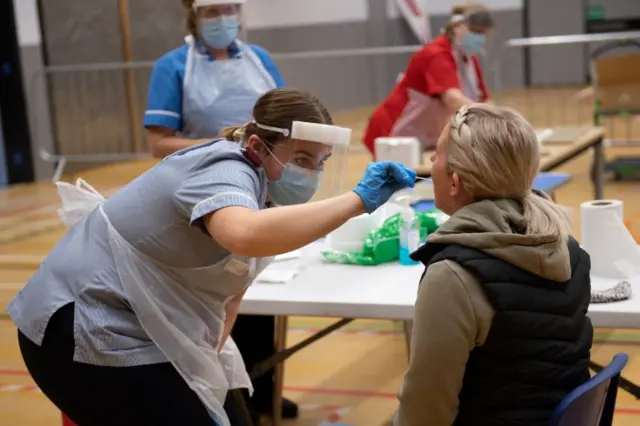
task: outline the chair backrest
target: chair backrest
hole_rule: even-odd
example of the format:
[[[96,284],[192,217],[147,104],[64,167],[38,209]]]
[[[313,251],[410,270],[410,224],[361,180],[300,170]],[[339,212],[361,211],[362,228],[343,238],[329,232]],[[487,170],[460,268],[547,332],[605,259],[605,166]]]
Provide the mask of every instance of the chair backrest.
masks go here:
[[[640,108],[640,75],[637,71],[640,67],[640,53],[609,57],[604,57],[596,59],[593,67],[595,72],[597,97],[600,103],[601,108],[607,110],[618,110],[622,109],[633,110]]]
[[[549,426],[612,426],[620,374],[628,362],[628,354],[621,353],[616,355],[608,366],[566,396],[555,409],[550,419]]]

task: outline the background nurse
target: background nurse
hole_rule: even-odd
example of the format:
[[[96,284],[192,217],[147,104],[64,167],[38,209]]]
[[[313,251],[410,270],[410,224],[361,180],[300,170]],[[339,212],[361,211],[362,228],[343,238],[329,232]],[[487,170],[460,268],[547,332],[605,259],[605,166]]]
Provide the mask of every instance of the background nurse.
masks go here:
[[[364,144],[375,157],[375,140],[380,137],[413,137],[419,139],[426,150],[434,148],[442,130],[450,116],[465,104],[488,101],[488,94],[478,56],[484,52],[486,34],[494,25],[494,20],[489,10],[482,5],[471,3],[454,7],[451,18],[443,33],[431,41],[411,57],[406,71],[392,91],[372,115],[364,136]]]
[[[268,52],[259,46],[246,44],[237,39],[240,28],[241,4],[247,0],[182,0],[187,12],[187,28],[189,32],[184,45],[167,53],[158,60],[152,72],[149,88],[148,104],[144,119],[151,153],[159,159],[179,150],[215,138],[223,128],[241,124],[251,120],[251,111],[258,98],[269,90],[286,86]]]

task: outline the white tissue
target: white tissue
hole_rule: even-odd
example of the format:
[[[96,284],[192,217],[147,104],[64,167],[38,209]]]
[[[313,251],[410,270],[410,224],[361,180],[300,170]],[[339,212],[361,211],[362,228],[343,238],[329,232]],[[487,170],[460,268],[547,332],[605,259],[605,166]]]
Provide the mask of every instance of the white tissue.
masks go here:
[[[296,277],[298,271],[294,269],[280,269],[268,267],[256,278],[256,282],[269,283],[286,283]]]
[[[362,250],[365,239],[370,231],[374,229],[376,225],[376,216],[367,214],[363,214],[349,220],[343,225],[332,232],[327,237],[327,243],[330,249],[345,252],[358,252]]]
[[[591,260],[591,273],[596,276],[618,279],[628,279],[635,276],[640,275],[640,250],[636,242],[626,227],[623,220],[623,202],[618,200],[600,200],[581,203],[582,231],[582,247],[589,253]]]
[[[291,252],[286,253],[275,256],[274,260],[275,262],[288,260],[300,258],[302,256],[302,252],[299,248],[299,250],[295,250]]]

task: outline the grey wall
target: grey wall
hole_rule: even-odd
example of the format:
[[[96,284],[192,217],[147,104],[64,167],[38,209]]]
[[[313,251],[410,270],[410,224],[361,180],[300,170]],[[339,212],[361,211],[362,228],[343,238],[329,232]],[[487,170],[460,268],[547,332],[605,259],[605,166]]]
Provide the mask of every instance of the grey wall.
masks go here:
[[[383,56],[371,56],[341,57],[301,60],[278,60],[282,72],[289,84],[314,91],[329,107],[339,110],[374,104],[382,100],[393,86],[397,76],[408,64],[409,54],[392,54]],[[407,45],[416,45],[416,39],[402,18],[394,19],[386,18],[386,0],[370,0],[370,15],[367,22],[349,24],[321,25],[310,27],[292,27],[249,31],[249,40],[277,53]],[[491,87],[491,58],[494,54],[494,47],[502,44],[508,39],[522,36],[522,11],[496,11],[498,29],[491,40],[487,55],[486,76]],[[521,87],[523,83],[523,52],[509,52],[505,58],[506,65],[503,71],[503,86],[508,87]],[[434,35],[445,25],[450,16],[431,16],[431,25]]]
[[[59,151],[65,153],[132,152],[132,132],[143,133],[141,122],[145,107],[150,69],[143,69],[134,72],[135,87],[134,112],[130,111],[124,83],[125,73],[118,71],[60,73],[50,76],[49,92],[55,114],[53,122]],[[382,56],[360,56],[294,60],[281,58],[276,60],[288,84],[312,91],[334,111],[344,110],[376,104],[382,100],[393,86],[397,75],[406,67],[410,54],[394,54]],[[49,64],[60,65],[122,61],[122,41],[117,4],[115,0],[40,0],[44,33],[44,46]],[[405,45],[415,45],[416,40],[402,18],[392,19],[387,17],[386,0],[370,0],[370,12],[367,22],[330,24],[254,30],[248,32],[248,40],[269,49],[275,55],[294,52]],[[183,8],[178,0],[129,0],[134,61],[153,61],[166,52],[182,44],[185,33]],[[534,84],[554,84],[583,83],[586,76],[588,48],[577,46],[534,48],[531,53],[531,75]],[[583,31],[583,0],[530,0],[529,25],[533,36],[579,33]],[[493,67],[496,49],[508,39],[523,36],[523,14],[521,10],[495,11],[497,25],[485,58],[485,72],[490,88],[493,83]],[[524,51],[511,49],[503,59],[501,80],[503,89],[522,87],[524,83]],[[640,15],[640,1],[624,0],[608,0],[605,4],[607,17]],[[435,35],[445,24],[450,16],[431,16],[431,27]]]
[[[150,69],[134,71],[135,89],[134,112],[129,111],[129,99],[125,90],[125,73],[118,71],[87,71],[56,73],[49,76],[49,92],[53,113],[53,124],[58,152],[68,154],[133,152],[132,132],[143,133],[141,122],[145,107]],[[376,104],[382,100],[393,86],[397,75],[406,67],[410,54],[396,54],[383,56],[362,56],[297,60],[275,59],[289,85],[312,91],[334,111],[344,110]],[[122,61],[122,41],[117,3],[113,0],[40,0],[45,50],[49,65],[66,65]],[[358,23],[321,25],[267,29],[248,32],[248,40],[269,49],[277,57],[279,53],[417,44],[414,36],[401,18],[391,19],[387,18],[386,0],[370,0],[369,21]],[[133,56],[136,61],[152,61],[183,42],[185,34],[183,9],[177,0],[129,0]],[[499,30],[493,44],[498,44],[509,38],[522,36],[520,11],[496,12]],[[507,87],[522,85],[522,52],[511,52],[503,81]],[[448,16],[433,16],[431,24],[436,31],[446,23]],[[130,114],[137,118],[129,121]]]
[[[40,154],[41,150],[53,151],[53,137],[51,129],[50,112],[46,87],[42,79],[38,78],[41,74],[44,67],[43,52],[40,34],[40,27],[35,0],[13,0],[20,53],[20,65],[22,76],[32,149],[33,165],[36,179],[45,179],[53,175],[53,165],[43,160]]]
[[[610,19],[629,17],[640,17],[640,1],[631,0],[530,0],[529,23],[532,36],[544,36],[568,34],[579,34],[584,31],[585,5],[603,5],[605,9],[605,18]],[[589,54],[598,47],[598,43],[591,45],[572,45],[531,48],[531,70],[532,84],[537,85],[570,84],[585,83],[587,78]]]
[[[45,161],[41,155],[41,150],[51,153],[55,151],[52,127],[51,114],[53,110],[50,106],[49,95],[45,81],[41,76],[44,65],[42,45],[22,46],[20,51],[23,80],[26,88],[25,92],[28,115],[30,134],[32,141],[32,154],[35,179],[40,180],[53,176],[54,166],[51,162]]]

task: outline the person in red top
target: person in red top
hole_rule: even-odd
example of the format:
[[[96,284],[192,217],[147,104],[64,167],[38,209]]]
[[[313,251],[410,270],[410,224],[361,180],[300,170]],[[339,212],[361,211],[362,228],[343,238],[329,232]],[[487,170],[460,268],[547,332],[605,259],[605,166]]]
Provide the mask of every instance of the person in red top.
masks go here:
[[[489,98],[480,64],[476,55],[483,52],[486,34],[494,25],[494,20],[490,11],[477,3],[454,7],[452,17],[443,34],[437,37],[412,56],[406,71],[392,91],[379,107],[374,111],[364,135],[364,144],[375,157],[375,139],[381,137],[415,137],[420,140],[425,150],[434,148],[440,134],[450,116],[467,103],[486,102]]]

